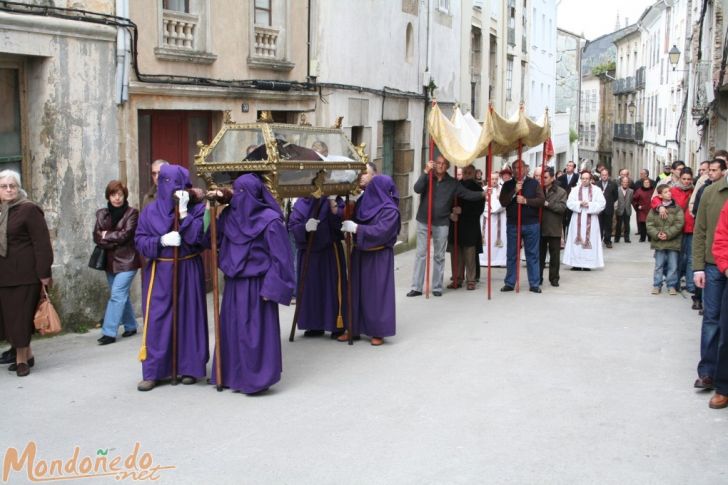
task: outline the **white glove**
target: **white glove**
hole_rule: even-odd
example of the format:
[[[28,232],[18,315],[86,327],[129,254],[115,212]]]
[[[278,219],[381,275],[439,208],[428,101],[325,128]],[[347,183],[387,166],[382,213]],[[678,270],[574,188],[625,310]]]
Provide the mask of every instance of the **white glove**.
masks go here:
[[[339,196],[337,195],[330,195],[329,197],[328,195],[328,200],[333,201],[337,201],[337,200]]]
[[[354,222],[350,220],[347,220],[342,223],[342,229],[340,229],[344,232],[356,233],[358,225]]]
[[[305,228],[307,232],[315,232],[317,229],[317,227],[320,222],[319,220],[313,218],[309,218],[305,225]]]
[[[181,245],[181,237],[178,231],[172,231],[168,233],[161,236],[160,241],[163,247],[177,247]]]
[[[188,211],[187,208],[189,201],[189,193],[184,190],[178,190],[174,194],[178,201],[180,219],[184,219],[187,215]]]

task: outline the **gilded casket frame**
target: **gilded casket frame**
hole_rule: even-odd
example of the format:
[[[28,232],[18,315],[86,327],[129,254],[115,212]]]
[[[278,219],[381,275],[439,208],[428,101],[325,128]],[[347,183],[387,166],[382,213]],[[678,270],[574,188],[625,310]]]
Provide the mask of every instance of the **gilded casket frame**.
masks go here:
[[[199,151],[194,163],[198,176],[202,178],[209,188],[227,186],[241,173],[259,173],[277,199],[308,196],[343,195],[359,192],[359,178],[366,170],[366,156],[364,152],[364,145],[354,146],[341,128],[312,127],[304,124],[287,124],[262,121],[254,123],[234,123],[227,116],[225,123],[209,145],[198,142]],[[329,153],[329,145],[335,151],[333,155]],[[314,146],[326,154],[315,151]]]

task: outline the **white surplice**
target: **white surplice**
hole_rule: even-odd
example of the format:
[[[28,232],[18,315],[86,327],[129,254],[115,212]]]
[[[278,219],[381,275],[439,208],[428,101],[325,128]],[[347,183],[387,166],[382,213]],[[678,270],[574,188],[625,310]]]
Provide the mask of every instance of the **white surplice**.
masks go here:
[[[567,265],[574,267],[587,268],[600,268],[604,266],[602,241],[600,235],[600,227],[598,214],[604,210],[606,203],[601,188],[592,185],[592,196],[590,201],[589,192],[589,187],[584,187],[580,184],[572,189],[567,200],[567,206],[573,213],[571,219],[562,262]],[[588,249],[577,243],[577,227],[580,217],[581,221],[580,231],[582,240],[586,242],[587,222],[591,217],[591,225],[589,239],[592,248]],[[588,207],[582,207],[579,197],[582,192],[582,201],[588,201]]]
[[[485,229],[483,233],[484,237],[484,249],[483,253],[479,255],[480,266],[487,266],[488,258],[487,249],[488,245],[487,231],[490,231],[491,261],[491,266],[506,266],[507,258],[506,210],[502,207],[499,201],[501,186],[499,185],[496,189],[490,188],[486,190],[491,190],[491,209],[490,224],[484,224],[484,221],[487,217],[487,204],[484,212],[480,219],[481,227]],[[500,220],[500,238],[498,229]]]

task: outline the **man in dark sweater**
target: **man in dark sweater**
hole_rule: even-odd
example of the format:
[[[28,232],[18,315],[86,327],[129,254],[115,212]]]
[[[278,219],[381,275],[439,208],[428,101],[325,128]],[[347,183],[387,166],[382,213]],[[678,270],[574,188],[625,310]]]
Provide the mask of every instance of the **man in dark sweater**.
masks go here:
[[[417,222],[417,247],[411,289],[407,296],[412,297],[422,295],[425,273],[427,240],[429,172],[434,169],[433,176],[432,215],[433,264],[432,279],[432,294],[437,297],[442,296],[444,272],[445,254],[447,245],[450,216],[455,196],[470,201],[482,200],[485,196],[486,192],[469,191],[454,178],[447,173],[449,162],[442,156],[438,156],[435,163],[431,159],[427,164],[424,172],[414,184],[414,191],[421,195],[420,202],[416,218]]]
[[[527,176],[527,165],[521,160],[517,160],[512,163],[513,179],[503,184],[499,199],[502,206],[506,208],[507,220],[507,270],[505,278],[505,284],[500,290],[504,292],[513,291],[516,283],[516,269],[519,262],[519,252],[517,248],[517,231],[519,206],[521,213],[521,240],[525,249],[529,286],[530,292],[541,293],[540,284],[539,254],[540,238],[539,208],[544,206],[545,198],[542,188],[536,180]]]

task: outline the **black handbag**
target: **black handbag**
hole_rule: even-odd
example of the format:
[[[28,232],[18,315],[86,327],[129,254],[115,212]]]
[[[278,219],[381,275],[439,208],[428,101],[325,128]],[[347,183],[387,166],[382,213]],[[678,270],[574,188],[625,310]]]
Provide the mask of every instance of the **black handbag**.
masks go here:
[[[91,256],[89,261],[88,266],[93,269],[105,271],[106,269],[106,250],[102,248],[97,245],[94,249]]]

